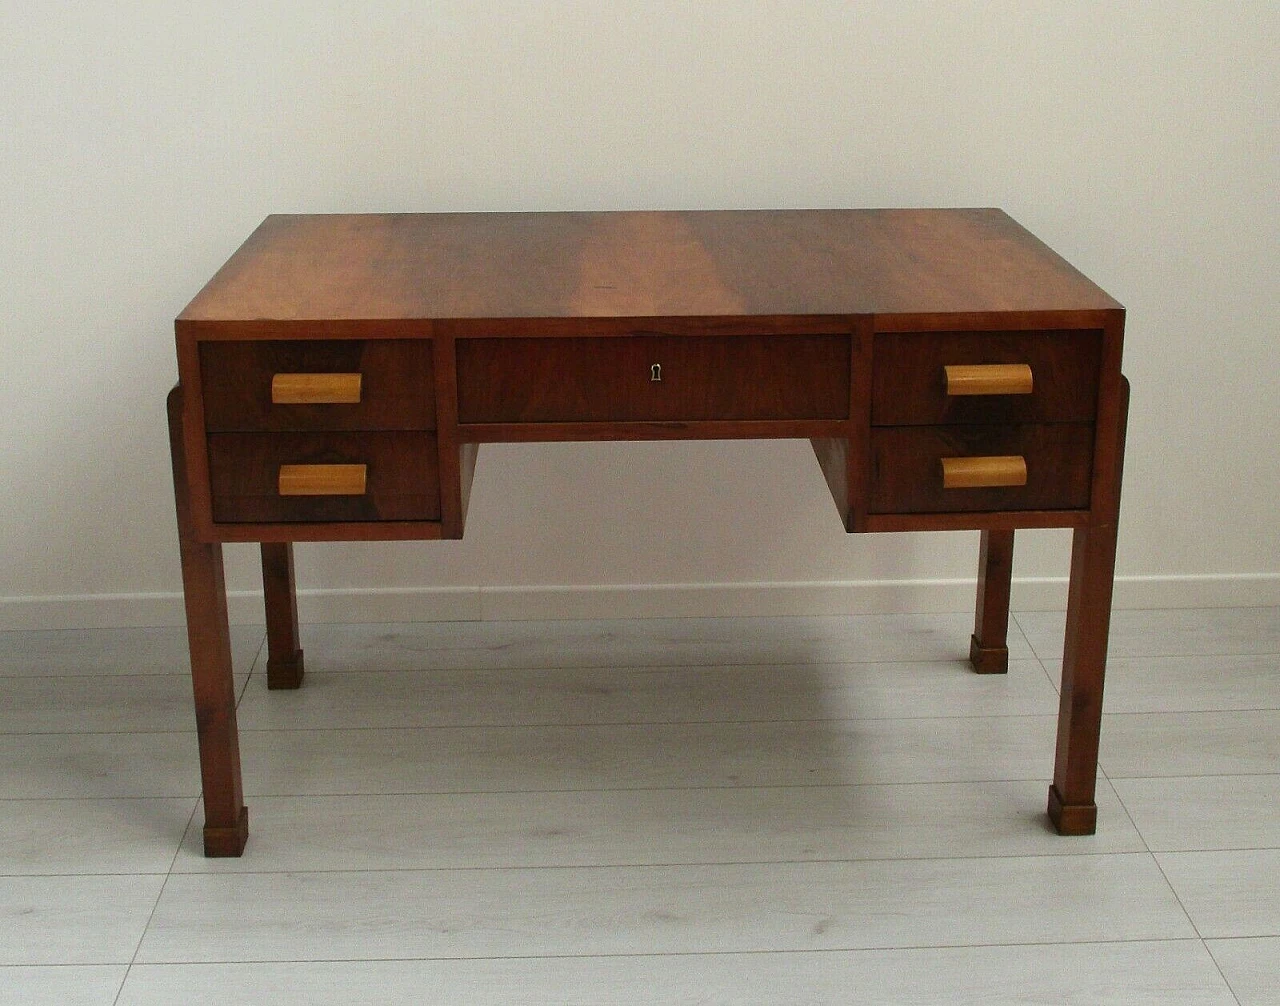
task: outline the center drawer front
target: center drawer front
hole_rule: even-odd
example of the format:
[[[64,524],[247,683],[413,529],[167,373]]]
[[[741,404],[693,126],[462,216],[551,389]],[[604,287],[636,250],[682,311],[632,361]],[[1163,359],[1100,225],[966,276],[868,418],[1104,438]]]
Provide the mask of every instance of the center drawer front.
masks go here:
[[[434,434],[423,432],[327,432],[323,433],[214,433],[208,437],[213,517],[214,522],[250,522],[440,520],[440,507],[437,446]],[[335,485],[327,495],[321,478],[319,488],[308,488],[305,495],[287,495],[289,478],[282,486],[281,468],[296,478],[299,470],[293,466],[343,466],[338,475],[363,465],[364,480],[357,485]]]
[[[459,418],[461,423],[498,423],[840,419],[849,416],[850,344],[848,335],[760,336],[635,336],[614,337],[461,339],[457,343]]]
[[[406,339],[402,340],[304,340],[203,342],[200,346],[201,375],[207,431],[410,430],[432,429],[436,426],[431,341]],[[350,396],[338,395],[342,401],[317,404],[278,404],[273,401],[273,379],[278,375],[359,375],[358,401],[349,401]]]
[[[890,425],[1043,422],[1092,422],[1095,416],[1102,332],[1096,330],[1065,331],[885,333],[877,335],[874,344],[872,422],[876,425]],[[949,365],[1028,364],[1034,384],[1029,394],[949,395],[945,371]]]
[[[872,482],[870,513],[939,513],[944,512],[1078,509],[1089,506],[1094,428],[1086,423],[1004,426],[987,425],[877,428],[872,431]],[[981,487],[945,488],[943,460],[949,458],[1022,459],[1025,465],[1025,484]]]

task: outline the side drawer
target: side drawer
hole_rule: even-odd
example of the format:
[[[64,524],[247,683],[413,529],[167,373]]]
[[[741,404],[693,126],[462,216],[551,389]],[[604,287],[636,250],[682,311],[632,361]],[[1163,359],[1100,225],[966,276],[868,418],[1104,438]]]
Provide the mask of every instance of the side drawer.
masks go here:
[[[875,336],[872,390],[872,422],[876,425],[1091,422],[1095,417],[1102,334],[1100,330],[1059,331],[884,333]],[[949,390],[947,367],[1004,365],[1021,365],[1030,371],[1031,387],[1028,394],[1024,384],[1012,393],[963,394],[956,384]]]
[[[260,522],[440,520],[440,499],[437,446],[434,434],[422,432],[216,433],[208,437],[213,521],[218,522]],[[310,466],[343,466],[337,469]]]
[[[872,430],[872,480],[870,513],[912,513],[1062,509],[1080,509],[1089,507],[1094,434],[1091,424],[1051,424],[1004,427],[986,425],[876,428]],[[945,488],[943,459],[976,458],[1022,458],[1025,469],[1025,484],[954,488]]]
[[[651,336],[460,339],[457,343],[459,418],[461,423],[496,423],[841,419],[849,416],[850,342],[848,334],[788,336]]]
[[[206,428],[209,432],[343,430],[430,430],[436,426],[431,341],[430,340],[327,340],[217,341],[200,343],[200,359]]]

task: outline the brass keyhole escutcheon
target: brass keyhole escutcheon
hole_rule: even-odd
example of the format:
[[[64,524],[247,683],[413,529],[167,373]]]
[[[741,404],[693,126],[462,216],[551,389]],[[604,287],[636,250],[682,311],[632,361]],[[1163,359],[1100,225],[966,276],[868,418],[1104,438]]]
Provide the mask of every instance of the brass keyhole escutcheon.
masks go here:
[[[662,378],[662,371],[661,364],[657,363],[651,364],[650,373],[652,382],[661,382]]]

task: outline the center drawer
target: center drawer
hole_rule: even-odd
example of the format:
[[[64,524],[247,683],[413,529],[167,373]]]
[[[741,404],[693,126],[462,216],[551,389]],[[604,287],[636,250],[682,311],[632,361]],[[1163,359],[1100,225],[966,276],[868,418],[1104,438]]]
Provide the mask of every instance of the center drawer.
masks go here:
[[[839,419],[849,416],[850,340],[847,334],[779,336],[651,336],[459,339],[456,345],[460,423],[507,423]]]
[[[214,432],[251,431],[368,430],[422,430],[436,427],[431,341],[415,339],[373,340],[280,340],[203,342],[200,346],[201,382],[207,431]]]

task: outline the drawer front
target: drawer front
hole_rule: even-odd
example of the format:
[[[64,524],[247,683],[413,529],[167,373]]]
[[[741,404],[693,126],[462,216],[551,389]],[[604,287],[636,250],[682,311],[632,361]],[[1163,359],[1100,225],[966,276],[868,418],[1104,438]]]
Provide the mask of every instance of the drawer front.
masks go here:
[[[915,513],[1060,509],[1079,509],[1089,507],[1094,428],[1086,423],[995,427],[986,425],[876,428],[872,432],[872,484],[870,513]],[[944,459],[991,459],[987,462],[942,463]],[[1026,484],[1014,484],[1020,467]],[[981,485],[984,476],[997,484]],[[947,489],[947,480],[960,487]]]
[[[1095,330],[1006,332],[887,333],[876,336],[874,346],[872,420],[875,425],[1089,422],[1095,417],[1102,332]],[[954,372],[949,383],[947,369],[976,365],[990,370],[998,377],[994,387],[963,386]],[[1030,372],[1030,392],[1016,376],[1017,365]],[[1002,374],[991,365],[1007,365]]]
[[[440,520],[440,501],[437,446],[434,434],[421,432],[215,433],[208,437],[213,517],[214,522],[262,522]]]
[[[620,337],[465,339],[457,341],[459,417],[461,423],[498,423],[838,419],[849,416],[850,342],[848,335],[788,336],[635,336]]]
[[[422,430],[436,428],[431,344],[429,340],[286,340],[266,341],[205,342],[199,346],[206,427],[209,432],[341,430]]]

